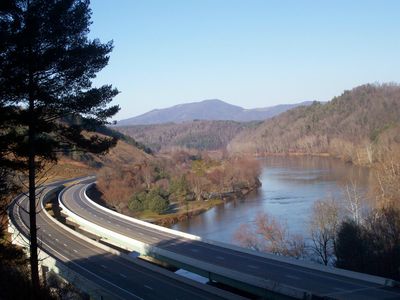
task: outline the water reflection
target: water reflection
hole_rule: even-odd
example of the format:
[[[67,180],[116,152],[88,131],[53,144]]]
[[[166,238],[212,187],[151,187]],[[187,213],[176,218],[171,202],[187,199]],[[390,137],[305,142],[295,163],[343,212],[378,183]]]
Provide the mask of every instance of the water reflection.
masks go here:
[[[264,211],[287,223],[290,232],[303,234],[307,236],[308,226],[312,205],[316,200],[331,197],[338,199],[344,199],[344,188],[348,185],[354,183],[365,198],[370,194],[369,188],[372,174],[367,168],[356,167],[336,159],[315,157],[270,157],[260,160],[263,167],[261,176],[262,186],[259,191],[242,200],[231,201],[210,210],[205,213],[174,225],[172,228],[201,236],[210,239],[231,243],[236,243],[233,239],[234,233],[242,223],[248,223],[253,221],[257,213]]]

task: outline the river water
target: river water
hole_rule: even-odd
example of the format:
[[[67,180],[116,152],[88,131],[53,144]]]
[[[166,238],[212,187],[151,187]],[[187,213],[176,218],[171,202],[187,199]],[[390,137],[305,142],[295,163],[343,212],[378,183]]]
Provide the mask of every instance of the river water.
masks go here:
[[[191,219],[176,224],[171,228],[197,235],[208,239],[237,244],[234,238],[234,234],[242,223],[252,223],[259,212],[266,212],[286,224],[290,233],[298,233],[307,237],[312,206],[316,200],[333,197],[339,201],[345,199],[345,192],[346,186],[356,186],[359,193],[365,198],[371,197],[370,184],[373,179],[373,174],[367,168],[357,167],[337,159],[321,157],[270,157],[260,160],[262,171],[260,178],[262,185],[257,192],[251,194],[244,199],[227,202]]]

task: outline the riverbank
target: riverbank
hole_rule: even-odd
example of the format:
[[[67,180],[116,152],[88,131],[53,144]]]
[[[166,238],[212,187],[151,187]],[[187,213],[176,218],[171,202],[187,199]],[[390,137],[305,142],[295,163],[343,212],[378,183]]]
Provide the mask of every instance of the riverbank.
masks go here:
[[[264,153],[256,153],[254,156],[258,158],[279,157],[317,157],[330,158],[342,160],[343,162],[352,164],[356,166],[372,168],[374,164],[372,163],[367,163],[366,160],[361,160],[355,161],[348,156],[347,157],[342,155],[335,155],[327,152],[315,153],[293,152],[276,153],[270,152],[266,152]]]
[[[204,200],[188,202],[187,205],[182,206],[175,209],[171,209],[170,212],[159,214],[149,211],[145,211],[137,214],[133,214],[134,217],[139,219],[145,221],[159,225],[168,227],[173,225],[179,222],[187,220],[193,217],[201,214],[216,206],[224,204],[224,201],[221,199],[211,199],[209,200]],[[174,206],[175,204],[170,205]]]
[[[171,203],[166,211],[161,213],[152,212],[147,210],[134,213],[127,207],[120,209],[110,206],[102,199],[101,194],[96,187],[88,190],[89,197],[101,205],[118,212],[141,220],[163,226],[170,227],[177,223],[188,220],[193,217],[200,215],[217,206],[223,205],[231,201],[238,199],[244,199],[251,192],[255,191],[261,186],[261,182],[259,180],[257,184],[251,187],[244,187],[235,191],[232,191],[218,194],[214,193],[209,195],[209,199],[187,201],[186,204],[178,206],[178,203]],[[218,195],[220,197],[210,197]]]
[[[227,192],[218,194],[219,198],[213,198],[205,200],[188,201],[187,204],[169,212],[158,214],[151,212],[142,212],[135,216],[135,217],[140,219],[146,221],[159,225],[169,227],[179,222],[185,221],[195,216],[202,214],[215,207],[240,198],[243,199],[251,192],[257,190],[261,186],[261,182],[259,180],[257,185],[252,187],[246,187],[236,191]]]
[[[284,223],[290,233],[309,237],[309,225],[314,202],[326,198],[344,199],[346,195],[346,186],[356,182],[358,194],[363,197],[373,196],[372,185],[375,176],[370,169],[358,167],[354,165],[345,163],[341,160],[327,157],[297,156],[286,157],[282,156],[271,156],[267,158],[260,158],[259,162],[262,169],[260,177],[263,185],[256,192],[247,196],[245,201],[232,201],[194,217],[187,221],[180,222],[172,226],[172,228],[213,240],[236,244],[235,235],[241,224],[252,224],[258,214],[265,212]]]

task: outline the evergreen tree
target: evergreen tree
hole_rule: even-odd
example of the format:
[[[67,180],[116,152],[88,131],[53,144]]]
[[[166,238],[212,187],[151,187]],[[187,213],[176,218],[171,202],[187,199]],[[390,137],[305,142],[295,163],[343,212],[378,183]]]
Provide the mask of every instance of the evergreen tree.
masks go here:
[[[88,36],[91,13],[88,0],[0,0],[0,112],[2,120],[0,124],[1,146],[1,164],[6,165],[15,164],[29,172],[30,253],[31,275],[33,291],[39,290],[40,285],[38,271],[35,200],[36,196],[36,174],[46,161],[56,161],[58,152],[64,153],[70,149],[100,153],[104,152],[116,143],[116,139],[92,134],[84,133],[107,123],[107,119],[112,116],[119,110],[119,106],[110,106],[109,104],[118,91],[109,85],[93,88],[92,81],[98,72],[107,65],[113,42],[102,44],[98,39],[90,40]],[[76,116],[80,116],[79,122],[73,122]]]

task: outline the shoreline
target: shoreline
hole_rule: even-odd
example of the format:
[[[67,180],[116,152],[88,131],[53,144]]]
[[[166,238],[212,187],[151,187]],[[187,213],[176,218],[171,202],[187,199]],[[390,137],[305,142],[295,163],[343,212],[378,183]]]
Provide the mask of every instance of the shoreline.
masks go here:
[[[232,192],[228,192],[234,196],[205,200],[201,200],[200,206],[202,207],[188,211],[178,212],[176,216],[170,216],[162,217],[156,220],[150,220],[142,219],[146,221],[169,228],[175,224],[182,221],[188,220],[195,216],[202,214],[213,208],[224,204],[231,201],[234,201],[241,198],[245,199],[247,195],[256,190],[261,186],[261,182],[255,186],[240,189],[240,191]]]
[[[99,199],[100,196],[97,187],[94,189],[88,189],[88,193],[92,199],[92,200],[109,209],[114,210],[122,214],[144,221],[169,228],[175,224],[206,212],[211,209],[218,206],[223,205],[227,202],[234,201],[241,198],[246,198],[247,195],[257,190],[261,185],[260,180],[257,185],[250,187],[243,188],[237,191],[232,191],[223,194],[230,194],[228,196],[204,200],[188,201],[186,210],[181,206],[176,212],[160,214],[144,211],[139,213],[135,213],[126,208],[118,211],[116,208],[109,205],[103,199]]]
[[[261,185],[259,178],[258,177],[258,182],[255,186],[242,188],[238,190],[221,193],[210,193],[218,196],[202,200],[188,201],[189,208],[179,207],[179,209],[171,213],[163,213],[159,214],[148,211],[144,211],[136,213],[131,211],[126,207],[122,209],[117,209],[109,205],[102,199],[97,200],[98,196],[94,197],[98,203],[108,208],[119,212],[120,213],[136,218],[140,220],[170,228],[177,223],[188,220],[203,213],[204,213],[213,208],[241,198],[245,199],[249,193],[256,191]],[[320,157],[336,159],[340,160],[345,163],[351,164],[355,166],[362,167],[373,168],[373,165],[356,164],[355,162],[345,160],[344,157],[335,156],[327,152],[315,153],[290,152],[284,153],[276,153],[264,152],[266,153],[251,154],[252,156],[257,158],[278,157]],[[169,205],[173,205],[176,203],[172,203]]]
[[[354,166],[371,168],[371,170],[374,166],[374,163],[370,163],[366,164],[360,163],[354,162],[356,161],[349,160],[342,156],[333,155],[333,154],[327,152],[315,153],[293,152],[278,153],[266,152],[264,153],[256,153],[250,154],[248,155],[252,155],[257,158],[278,157],[323,157],[327,158],[338,159],[346,163],[354,165]]]

